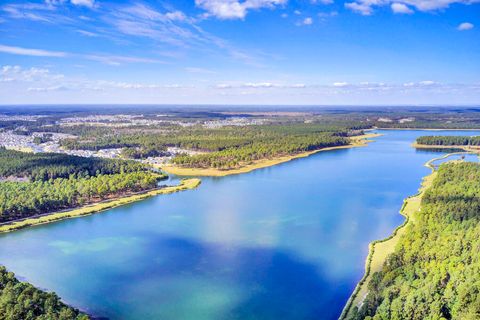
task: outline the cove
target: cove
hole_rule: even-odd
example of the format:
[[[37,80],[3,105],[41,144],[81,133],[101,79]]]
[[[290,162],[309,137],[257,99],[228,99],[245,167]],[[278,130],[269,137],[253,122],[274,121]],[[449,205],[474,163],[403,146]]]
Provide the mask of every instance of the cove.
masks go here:
[[[404,219],[398,212],[404,198],[417,192],[422,177],[431,171],[422,164],[442,153],[434,151],[416,150],[409,145],[420,135],[473,135],[472,131],[426,131],[386,130],[366,147],[321,152],[308,157],[240,175],[203,179],[198,189],[148,199],[99,214],[35,227],[0,235],[0,262],[19,277],[43,289],[55,291],[68,303],[95,316],[116,319],[226,319],[336,319],[363,273],[369,242],[388,236]]]

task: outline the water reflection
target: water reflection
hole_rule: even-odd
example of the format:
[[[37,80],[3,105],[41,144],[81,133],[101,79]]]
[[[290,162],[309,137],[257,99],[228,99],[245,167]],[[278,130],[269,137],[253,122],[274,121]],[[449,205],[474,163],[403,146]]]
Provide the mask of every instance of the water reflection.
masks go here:
[[[0,262],[37,286],[55,291],[68,302],[92,313],[116,319],[213,319],[336,319],[353,288],[362,276],[369,242],[388,236],[404,219],[398,213],[404,198],[417,192],[422,177],[430,172],[422,164],[440,154],[433,151],[418,151],[410,146],[417,136],[429,134],[421,131],[388,131],[367,147],[326,152],[246,174],[219,178],[204,178],[199,189],[149,199],[94,215],[31,228],[0,236]],[[461,132],[435,132],[439,135],[466,134]]]

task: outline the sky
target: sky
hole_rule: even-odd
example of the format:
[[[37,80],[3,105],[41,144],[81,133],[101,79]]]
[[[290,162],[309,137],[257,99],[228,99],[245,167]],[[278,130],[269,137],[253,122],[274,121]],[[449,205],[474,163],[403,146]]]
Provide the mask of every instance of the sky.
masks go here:
[[[1,0],[0,5],[0,104],[125,104],[334,105],[480,105],[480,0],[201,0],[129,1],[73,0],[17,1]]]

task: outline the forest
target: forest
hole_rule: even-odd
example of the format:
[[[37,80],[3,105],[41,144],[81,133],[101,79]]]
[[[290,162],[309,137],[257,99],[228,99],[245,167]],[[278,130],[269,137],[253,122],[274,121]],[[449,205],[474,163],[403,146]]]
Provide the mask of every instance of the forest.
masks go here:
[[[350,142],[344,137],[334,136],[330,134],[319,134],[314,137],[304,136],[270,139],[261,139],[243,146],[234,148],[226,148],[222,150],[203,154],[193,155],[179,155],[172,160],[174,164],[182,166],[200,168],[212,168],[228,169],[235,168],[252,161],[293,154],[320,149],[328,147],[346,145]]]
[[[417,138],[416,143],[424,145],[445,146],[480,146],[480,136],[424,136]]]
[[[104,135],[99,138],[93,139],[90,135],[82,136],[78,139],[68,139],[61,141],[64,148],[73,149],[97,150],[105,148],[124,148],[122,154],[127,157],[134,159],[163,154],[170,147],[174,147],[197,151],[204,154],[193,155],[181,154],[173,159],[174,163],[181,166],[197,167],[234,168],[243,163],[265,158],[287,155],[334,146],[345,145],[350,142],[346,137],[352,133],[361,134],[365,126],[359,123],[348,122],[327,124],[323,123],[302,123],[280,124],[233,127],[224,127],[212,129],[197,126],[190,128],[178,128],[170,131],[150,133],[146,132],[109,135]]]
[[[56,153],[32,153],[10,150],[0,147],[0,177],[26,177],[33,181],[46,181],[50,179],[63,178],[68,178],[73,175],[76,177],[84,177],[100,175],[133,172],[146,170],[145,166],[137,162],[113,159],[89,158]]]
[[[368,286],[369,292],[360,309],[355,307],[354,314],[351,319],[372,319],[376,320],[399,319],[421,320],[426,319],[456,319],[469,320],[480,319],[480,252],[480,165],[476,163],[463,162],[442,164],[432,185],[424,194],[421,205],[421,210],[415,218],[415,223],[410,224],[397,245],[393,254],[388,257],[381,271],[374,274]]]
[[[5,320],[86,320],[90,319],[87,315],[80,313],[78,310],[64,304],[55,293],[49,293],[42,291],[27,283],[19,281],[12,272],[8,272],[5,267],[0,266],[0,319]]]
[[[8,181],[0,183],[0,223],[28,217],[37,214],[45,213],[78,206],[88,203],[102,200],[114,195],[136,192],[156,188],[158,179],[164,177],[151,172],[132,172],[107,175],[100,175],[91,177],[81,178],[74,177],[51,179],[46,181],[22,182],[12,182]]]
[[[0,177],[4,177],[4,181],[0,182],[0,223],[26,218],[36,214],[41,214],[83,205],[89,203],[100,201],[119,194],[138,192],[155,188],[158,180],[165,178],[166,176],[148,170],[146,166],[138,162],[113,159],[89,158],[53,153],[28,153],[0,148]]]

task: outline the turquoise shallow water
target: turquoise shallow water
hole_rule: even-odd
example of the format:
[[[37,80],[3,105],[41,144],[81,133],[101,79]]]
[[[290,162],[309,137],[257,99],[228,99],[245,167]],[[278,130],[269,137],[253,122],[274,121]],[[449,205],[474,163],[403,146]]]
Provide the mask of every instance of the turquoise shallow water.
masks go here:
[[[234,319],[336,319],[357,282],[362,277],[369,242],[388,236],[404,219],[398,213],[404,198],[416,192],[422,177],[430,172],[422,164],[441,153],[415,150],[409,146],[419,135],[433,134],[425,131],[382,131],[384,135],[366,147],[324,152],[302,159],[240,175],[217,178],[205,178],[199,189],[150,199],[95,215],[36,227],[0,236],[0,262],[19,276],[42,288],[55,291],[67,302],[95,315],[116,319],[171,319],[175,320]],[[473,135],[473,132],[434,132],[439,135]]]

